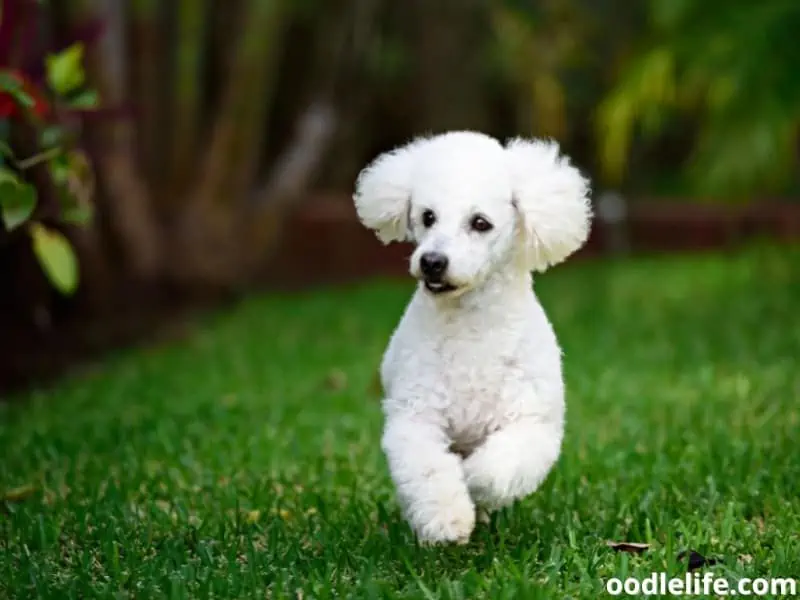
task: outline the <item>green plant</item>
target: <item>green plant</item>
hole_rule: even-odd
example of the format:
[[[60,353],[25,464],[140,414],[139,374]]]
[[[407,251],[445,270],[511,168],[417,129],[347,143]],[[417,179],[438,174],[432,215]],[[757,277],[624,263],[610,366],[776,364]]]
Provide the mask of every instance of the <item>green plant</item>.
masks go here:
[[[83,44],[77,43],[60,52],[48,55],[45,61],[45,85],[41,86],[20,71],[6,68],[0,70],[0,190],[0,215],[7,234],[23,227],[30,236],[34,253],[50,282],[63,294],[72,294],[77,287],[79,273],[77,256],[67,237],[53,226],[51,222],[70,225],[86,225],[92,218],[91,198],[94,185],[90,161],[76,145],[76,137],[70,128],[68,111],[92,109],[98,105],[97,93],[87,86],[83,62]],[[38,210],[45,185],[56,195],[58,210],[51,214]],[[34,150],[33,154],[21,157],[16,149],[19,141],[27,151]],[[31,177],[31,172],[38,168],[43,170],[44,179]]]
[[[800,4],[789,0],[771,0],[755,3],[746,0],[697,2],[666,0],[650,0],[650,26],[645,47],[626,65],[618,82],[600,106],[597,117],[598,148],[603,172],[610,183],[621,182],[630,163],[633,140],[640,134],[647,142],[658,138],[681,118],[696,123],[696,135],[686,166],[689,179],[700,192],[736,195],[767,189],[775,191],[786,189],[796,176],[798,137],[800,129],[800,49],[795,36],[800,27]]]
[[[586,31],[585,11],[572,0],[551,0],[532,6],[499,0],[492,7],[493,51],[498,61],[498,66],[515,90],[519,113],[518,119],[529,134],[564,139],[570,126],[567,103],[568,90],[564,80],[564,69],[580,62],[581,54],[585,51]]]

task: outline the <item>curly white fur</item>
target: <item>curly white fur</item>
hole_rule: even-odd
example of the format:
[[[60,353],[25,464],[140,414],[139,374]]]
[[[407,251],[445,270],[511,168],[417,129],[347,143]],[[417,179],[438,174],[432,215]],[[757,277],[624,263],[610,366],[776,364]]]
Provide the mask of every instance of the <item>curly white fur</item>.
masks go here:
[[[562,443],[565,409],[560,349],[550,323],[533,291],[531,271],[541,271],[567,258],[587,240],[591,217],[588,182],[552,142],[516,139],[506,145],[477,132],[454,132],[417,140],[377,158],[358,177],[354,199],[360,220],[385,243],[406,239],[416,243],[409,270],[420,283],[387,347],[381,367],[385,418],[382,445],[404,514],[421,542],[464,542],[472,535],[478,509],[495,510],[535,491],[557,461]],[[443,279],[449,288],[442,294],[436,285],[426,286],[420,257],[432,251],[449,259]],[[492,226],[481,232],[473,225],[476,215]]]

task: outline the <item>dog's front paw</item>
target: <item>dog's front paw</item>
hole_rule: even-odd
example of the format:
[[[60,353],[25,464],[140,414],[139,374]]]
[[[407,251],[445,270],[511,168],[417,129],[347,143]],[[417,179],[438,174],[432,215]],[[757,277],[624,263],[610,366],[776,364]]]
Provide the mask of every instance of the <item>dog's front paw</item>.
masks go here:
[[[419,541],[422,545],[443,544],[450,543],[463,544],[467,543],[475,527],[476,517],[475,508],[469,498],[463,498],[448,506],[443,506],[430,518],[416,528]]]
[[[561,431],[559,427],[534,421],[521,421],[493,434],[463,462],[464,477],[472,499],[478,505],[492,510],[501,508],[534,492],[545,478],[557,459],[560,451]]]
[[[420,544],[425,545],[433,545],[453,543],[461,545],[468,543],[475,524],[474,513],[471,519],[459,517],[452,518],[450,517],[438,518],[425,525],[419,532],[418,537]]]
[[[516,487],[514,477],[515,473],[503,462],[496,462],[492,453],[483,451],[472,455],[464,462],[465,477],[472,500],[486,512],[498,509],[508,504],[515,497]]]

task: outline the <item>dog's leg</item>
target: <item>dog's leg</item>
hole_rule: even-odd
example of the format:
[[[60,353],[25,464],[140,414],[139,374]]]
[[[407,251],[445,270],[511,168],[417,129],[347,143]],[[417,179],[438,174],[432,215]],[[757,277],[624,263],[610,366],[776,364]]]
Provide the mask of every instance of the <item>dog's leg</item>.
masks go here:
[[[448,439],[440,428],[423,420],[401,417],[392,417],[387,421],[382,440],[382,446],[387,458],[392,478],[397,489],[398,498],[406,518],[422,543],[466,542],[475,527],[475,509],[466,485],[460,457],[450,452]]]
[[[534,492],[545,478],[556,461],[560,452],[562,433],[560,426],[545,424],[533,419],[521,419],[491,434],[463,463],[465,477],[471,496],[476,504],[489,510],[496,510]]]

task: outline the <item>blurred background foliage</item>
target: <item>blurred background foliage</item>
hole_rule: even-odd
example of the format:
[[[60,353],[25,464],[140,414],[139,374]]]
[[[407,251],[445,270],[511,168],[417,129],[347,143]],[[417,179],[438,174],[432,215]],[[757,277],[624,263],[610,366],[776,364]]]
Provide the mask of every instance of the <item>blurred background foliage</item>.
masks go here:
[[[603,173],[616,184],[623,181],[638,135],[648,142],[659,139],[669,130],[689,130],[692,138],[684,166],[692,190],[731,198],[766,192],[781,193],[797,183],[798,127],[800,123],[800,48],[796,37],[800,27],[800,3],[789,0],[772,0],[764,2],[730,1],[652,0],[637,53],[628,60],[599,106],[597,138]]]
[[[54,289],[31,260],[30,235],[0,223],[0,269],[9,284],[0,296],[0,313],[46,328],[60,309],[112,315],[147,288],[161,295],[200,289],[238,290],[263,276],[263,267],[277,250],[290,208],[319,193],[345,205],[359,169],[379,152],[421,134],[451,129],[480,129],[500,137],[527,135],[554,137],[595,182],[595,191],[618,190],[631,199],[664,197],[733,202],[797,195],[800,106],[800,4],[792,0],[526,0],[45,0],[3,0],[0,18],[0,61],[4,74],[18,74],[55,108],[45,116],[29,109],[1,115],[0,124],[17,162],[9,165],[13,176],[39,193],[29,221],[65,235],[76,249],[81,279],[74,296]],[[79,46],[89,93],[66,107],[45,74],[54,57]],[[18,163],[47,150],[45,140],[55,124],[64,132],[63,149],[75,159],[75,175],[52,160],[21,170]],[[72,223],[50,188],[58,178],[81,181],[81,208],[94,218]]]

